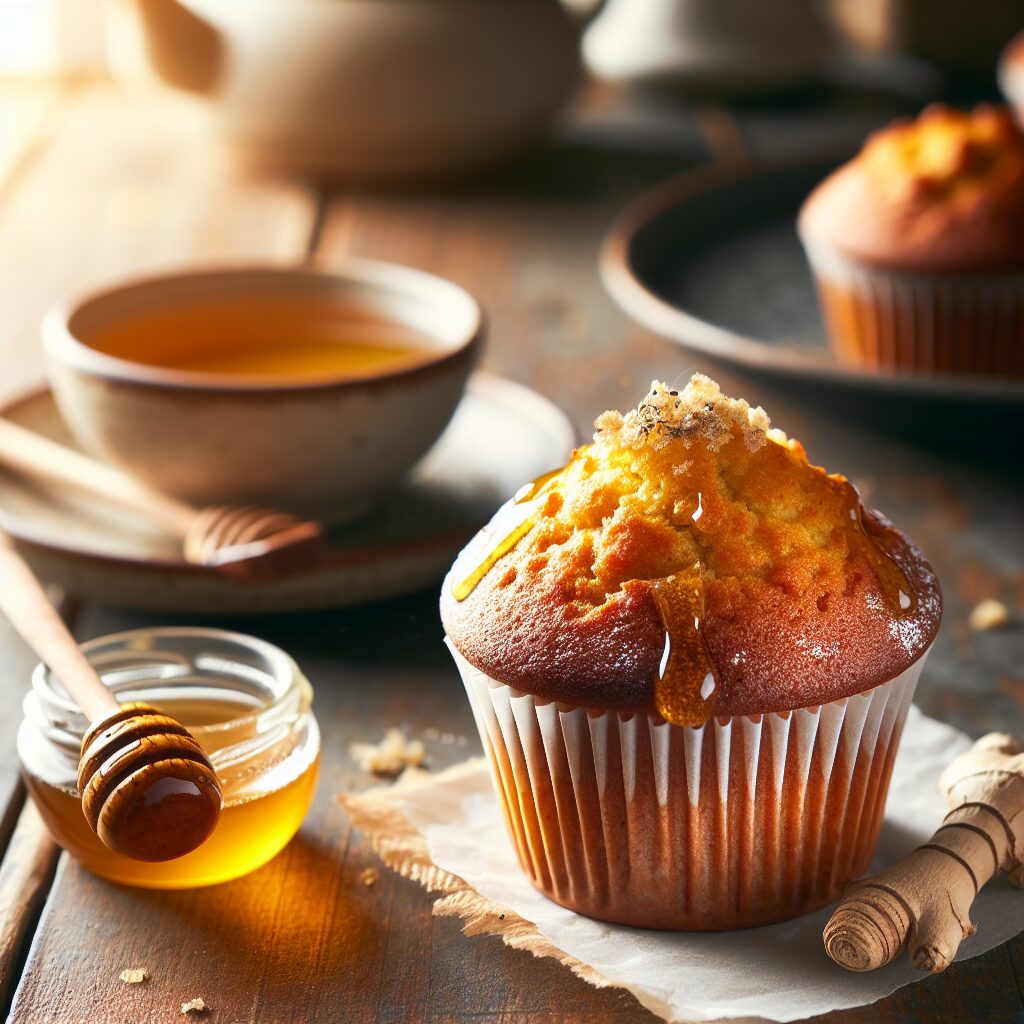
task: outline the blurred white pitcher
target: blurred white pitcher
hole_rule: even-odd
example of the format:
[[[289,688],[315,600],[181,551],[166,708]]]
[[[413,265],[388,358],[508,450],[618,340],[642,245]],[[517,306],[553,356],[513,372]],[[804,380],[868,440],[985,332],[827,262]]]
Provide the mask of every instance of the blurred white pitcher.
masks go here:
[[[209,129],[249,162],[282,170],[370,180],[428,177],[492,160],[524,144],[540,130],[571,89],[578,72],[578,26],[558,0],[200,0],[106,0],[111,65],[117,78],[132,92],[159,82],[192,96],[210,121]]]
[[[740,92],[788,85],[818,74],[828,56],[828,33],[817,15],[814,0],[608,0],[586,33],[583,45],[584,58],[592,71],[609,80],[676,87],[699,92]]]

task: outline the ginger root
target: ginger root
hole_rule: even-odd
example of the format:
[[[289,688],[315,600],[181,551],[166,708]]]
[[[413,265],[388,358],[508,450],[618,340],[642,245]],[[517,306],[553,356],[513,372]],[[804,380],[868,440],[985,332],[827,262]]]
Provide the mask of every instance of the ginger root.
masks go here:
[[[951,763],[938,782],[952,809],[931,839],[903,861],[853,885],[827,923],[823,935],[826,951],[837,964],[854,971],[868,971],[890,962],[905,946],[916,968],[934,972],[943,971],[953,959],[962,941],[976,930],[969,913],[978,890],[1000,871],[1007,871],[1011,884],[1024,889],[1024,755],[1021,745],[1005,734],[991,733]]]

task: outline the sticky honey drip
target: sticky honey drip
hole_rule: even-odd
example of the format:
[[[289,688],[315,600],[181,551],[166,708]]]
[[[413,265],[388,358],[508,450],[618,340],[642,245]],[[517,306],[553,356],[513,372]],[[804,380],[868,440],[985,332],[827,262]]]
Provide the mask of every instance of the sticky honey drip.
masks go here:
[[[542,475],[522,487],[516,494],[513,500],[515,504],[522,504],[537,497],[542,493],[547,491],[552,483],[563,474],[567,466],[563,466]]]
[[[692,569],[650,582],[651,592],[665,631],[665,649],[655,686],[655,703],[657,710],[667,722],[680,726],[698,727],[705,724],[713,713],[716,696],[715,681],[701,631],[701,625],[704,612],[704,591],[700,567],[695,565]]]
[[[532,516],[527,518],[499,542],[476,568],[460,582],[452,585],[451,593],[457,602],[465,601],[490,570],[522,540],[536,525],[536,519]],[[521,488],[516,494],[513,500],[514,504],[523,504],[536,498],[547,492],[567,467],[561,467],[538,477]]]
[[[460,582],[452,586],[452,594],[455,599],[460,602],[468,598],[476,587],[497,562],[512,550],[519,542],[535,526],[535,519],[528,518],[498,543],[478,566],[466,577]]]
[[[828,478],[842,489],[848,514],[856,526],[850,535],[851,547],[864,558],[874,575],[888,609],[896,617],[910,616],[916,611],[918,603],[917,594],[908,579],[893,559],[884,544],[885,537],[867,514],[856,489],[842,476],[836,475]]]

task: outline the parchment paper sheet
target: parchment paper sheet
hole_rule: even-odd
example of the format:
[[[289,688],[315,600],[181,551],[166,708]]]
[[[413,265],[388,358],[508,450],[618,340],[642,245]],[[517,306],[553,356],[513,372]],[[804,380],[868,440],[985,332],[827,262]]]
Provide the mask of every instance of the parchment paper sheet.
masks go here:
[[[826,958],[820,937],[830,909],[777,925],[724,933],[661,933],[599,923],[563,909],[539,894],[522,874],[505,830],[484,759],[473,759],[437,775],[418,772],[389,787],[340,798],[356,824],[367,835],[386,864],[443,896],[435,905],[435,913],[463,918],[467,934],[499,934],[508,945],[558,959],[595,986],[623,986],[650,1010],[669,1021],[711,1021],[726,1018],[760,1018],[789,1022],[833,1010],[867,1004],[923,977],[904,957],[880,970],[863,974],[848,973]],[[971,744],[965,734],[929,718],[912,707],[896,764],[877,859],[877,867],[899,859],[930,836],[946,811],[936,781],[946,764]],[[981,954],[1024,930],[1024,895],[999,878],[981,892],[972,914],[979,931],[961,947],[957,960]]]

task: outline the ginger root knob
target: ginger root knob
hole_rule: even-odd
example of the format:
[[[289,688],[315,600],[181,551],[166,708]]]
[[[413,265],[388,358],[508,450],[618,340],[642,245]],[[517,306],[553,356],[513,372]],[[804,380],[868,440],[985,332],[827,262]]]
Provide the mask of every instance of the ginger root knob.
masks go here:
[[[1010,736],[995,733],[986,736],[948,766],[938,782],[952,809],[934,835],[905,860],[853,885],[827,923],[823,936],[826,952],[837,964],[854,971],[872,970],[889,962],[905,947],[917,968],[933,972],[944,970],[955,956],[961,942],[975,931],[969,912],[978,891],[997,873],[1005,871],[1013,885],[1024,888],[1024,751]]]

